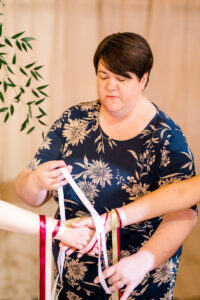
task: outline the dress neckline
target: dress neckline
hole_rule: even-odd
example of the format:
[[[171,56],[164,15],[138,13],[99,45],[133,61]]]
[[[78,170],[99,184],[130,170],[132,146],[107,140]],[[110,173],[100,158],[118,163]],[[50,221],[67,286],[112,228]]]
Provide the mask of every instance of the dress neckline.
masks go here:
[[[139,138],[145,131],[149,129],[150,126],[154,124],[159,114],[159,110],[156,104],[151,101],[150,101],[154,106],[156,109],[156,113],[153,117],[145,127],[142,131],[133,137],[129,139],[123,140],[118,140],[110,137],[105,133],[100,124],[99,119],[100,108],[101,106],[100,100],[97,100],[97,104],[98,116],[97,118],[98,126],[101,132],[104,137],[105,138],[109,140],[115,141],[117,143],[124,143],[132,141]]]

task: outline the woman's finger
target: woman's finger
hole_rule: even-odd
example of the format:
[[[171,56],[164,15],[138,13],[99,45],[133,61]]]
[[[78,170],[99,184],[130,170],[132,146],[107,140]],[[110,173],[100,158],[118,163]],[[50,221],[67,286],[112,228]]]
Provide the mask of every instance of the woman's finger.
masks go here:
[[[68,250],[69,248],[69,247],[61,242],[59,243],[60,251],[63,252],[64,252]]]
[[[111,276],[115,273],[115,266],[112,266],[110,267],[105,270],[104,269],[103,275],[105,279]],[[94,280],[95,283],[99,283],[100,281],[98,275]]]
[[[115,292],[115,291],[124,287],[124,285],[123,281],[118,280],[118,281],[115,282],[109,289],[111,293]],[[119,299],[121,300],[121,298]]]
[[[127,285],[124,292],[121,297],[120,300],[124,300],[128,299],[129,296],[136,287],[135,285],[130,283],[130,284]]]
[[[91,217],[87,217],[85,218],[80,218],[80,219],[75,221],[72,223],[72,227],[81,227],[86,226],[90,228],[94,229],[94,225],[93,221]]]
[[[120,279],[120,274],[118,273],[114,273],[113,275],[109,277],[108,283],[111,285],[112,285],[119,281]]]
[[[74,248],[70,248],[66,251],[66,255],[69,256],[74,252],[77,250]]]

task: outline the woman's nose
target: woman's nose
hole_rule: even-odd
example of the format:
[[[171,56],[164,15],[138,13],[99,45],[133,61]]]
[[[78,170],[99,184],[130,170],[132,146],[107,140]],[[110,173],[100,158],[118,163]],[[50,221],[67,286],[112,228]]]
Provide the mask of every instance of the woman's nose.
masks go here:
[[[116,82],[113,78],[109,78],[107,81],[106,87],[107,89],[113,91],[111,90],[116,90]]]

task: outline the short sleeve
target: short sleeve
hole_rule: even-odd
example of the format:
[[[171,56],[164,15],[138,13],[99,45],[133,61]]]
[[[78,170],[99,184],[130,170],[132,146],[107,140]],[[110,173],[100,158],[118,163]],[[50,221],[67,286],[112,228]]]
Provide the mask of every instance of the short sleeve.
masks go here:
[[[189,148],[185,138],[181,130],[177,129],[167,133],[167,135],[163,142],[163,144],[160,150],[160,157],[159,174],[158,185],[159,187],[164,185],[182,180],[189,178],[195,175],[194,159],[191,151]],[[196,210],[196,206],[192,208]]]
[[[162,144],[160,151],[159,179],[158,183],[160,187],[161,186],[166,184],[184,179],[189,178],[195,175],[194,161],[192,153],[188,146],[185,138],[180,130],[175,130],[168,133]]]

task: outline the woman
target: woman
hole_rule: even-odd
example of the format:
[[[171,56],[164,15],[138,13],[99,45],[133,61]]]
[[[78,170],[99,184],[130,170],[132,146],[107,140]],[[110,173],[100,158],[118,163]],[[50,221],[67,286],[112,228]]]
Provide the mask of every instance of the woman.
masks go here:
[[[103,214],[108,210],[125,205],[169,182],[185,179],[194,175],[193,158],[186,141],[179,127],[156,106],[143,95],[143,91],[148,82],[153,62],[153,56],[149,45],[145,39],[138,34],[125,32],[113,34],[105,38],[98,46],[94,56],[94,63],[97,79],[98,100],[74,106],[64,112],[61,118],[54,123],[46,138],[29,167],[20,174],[16,180],[16,189],[18,194],[27,203],[34,206],[42,205],[48,198],[48,191],[52,191],[53,196],[57,202],[57,194],[54,190],[64,185],[66,219],[88,215],[86,210],[70,187],[63,178],[60,168],[69,164],[73,166],[72,175],[75,180],[99,213]],[[134,225],[128,226],[124,229],[120,229],[121,257],[127,257],[134,253],[137,258],[142,259],[145,268],[139,268],[135,258],[135,268],[132,264],[133,276],[140,281],[144,278],[131,295],[131,299],[172,299],[175,280],[181,253],[181,245],[192,229],[196,215],[195,209],[187,209],[181,212],[167,215]],[[97,258],[87,254],[80,258],[74,252],[70,257],[66,257],[63,279],[64,286],[58,299],[110,299],[98,283],[92,282],[97,274]],[[112,263],[111,252],[112,247],[110,237],[107,244],[110,263]],[[54,245],[54,256],[57,257],[58,245]],[[148,252],[152,253],[156,259],[153,264]],[[58,210],[55,218],[60,218]]]

